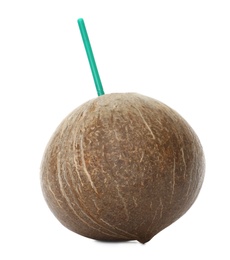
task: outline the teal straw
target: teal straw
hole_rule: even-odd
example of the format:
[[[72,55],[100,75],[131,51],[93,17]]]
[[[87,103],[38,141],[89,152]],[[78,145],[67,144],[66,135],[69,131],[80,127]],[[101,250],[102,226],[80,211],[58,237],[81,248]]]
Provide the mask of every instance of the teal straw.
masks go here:
[[[104,91],[97,68],[96,64],[92,50],[90,42],[88,36],[84,21],[81,17],[80,19],[77,20],[81,34],[84,45],[87,55],[91,70],[94,80],[98,96],[104,95]]]

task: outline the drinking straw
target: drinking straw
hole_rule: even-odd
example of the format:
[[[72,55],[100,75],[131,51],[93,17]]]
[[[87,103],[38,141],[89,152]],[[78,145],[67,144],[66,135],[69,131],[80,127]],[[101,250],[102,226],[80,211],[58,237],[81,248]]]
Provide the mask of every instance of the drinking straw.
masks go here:
[[[78,22],[78,23],[82,38],[86,52],[90,66],[97,92],[98,96],[104,95],[104,91],[103,88],[98,71],[94,57],[89,39],[85,25],[84,20],[81,18],[77,20]]]

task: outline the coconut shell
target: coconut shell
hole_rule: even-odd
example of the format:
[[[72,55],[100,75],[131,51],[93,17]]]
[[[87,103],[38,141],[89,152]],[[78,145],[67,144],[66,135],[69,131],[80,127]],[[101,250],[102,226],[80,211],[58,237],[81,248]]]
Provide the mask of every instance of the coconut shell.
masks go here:
[[[88,101],[76,109],[63,120],[49,142],[44,155],[41,168],[41,185],[46,202],[53,213],[63,225],[74,232],[93,239],[110,241],[137,240],[144,243],[182,216],[193,204],[201,188],[204,176],[204,156],[201,144],[196,134],[186,121],[175,111],[164,104],[152,98],[133,93],[124,93],[122,94],[107,94]]]

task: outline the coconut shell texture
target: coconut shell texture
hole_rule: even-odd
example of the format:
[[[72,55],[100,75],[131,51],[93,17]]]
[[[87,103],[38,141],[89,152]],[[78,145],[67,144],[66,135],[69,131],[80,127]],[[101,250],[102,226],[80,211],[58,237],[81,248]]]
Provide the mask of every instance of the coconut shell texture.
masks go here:
[[[201,188],[204,176],[204,156],[201,144],[196,134],[186,121],[176,112],[157,100],[136,93],[124,93],[122,94],[109,94],[98,97],[85,103],[76,109],[63,120],[52,137],[46,149],[41,166],[41,183],[44,196],[49,207],[60,222],[69,229],[81,235],[98,240],[118,241],[125,240],[137,240],[144,243],[182,216],[193,204]]]

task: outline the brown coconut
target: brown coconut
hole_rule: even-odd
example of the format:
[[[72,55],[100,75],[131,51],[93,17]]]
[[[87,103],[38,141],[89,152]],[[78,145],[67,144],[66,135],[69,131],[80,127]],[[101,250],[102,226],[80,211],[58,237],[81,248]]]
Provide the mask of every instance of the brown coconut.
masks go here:
[[[141,95],[133,93],[107,94],[84,103],[65,118],[52,137],[45,151],[41,169],[41,183],[44,196],[52,212],[63,225],[74,232],[87,237],[99,240],[117,241],[124,240],[137,240],[144,243],[182,216],[193,204],[200,190],[204,175],[204,157],[201,145],[196,134],[186,121],[176,112],[157,100]]]

